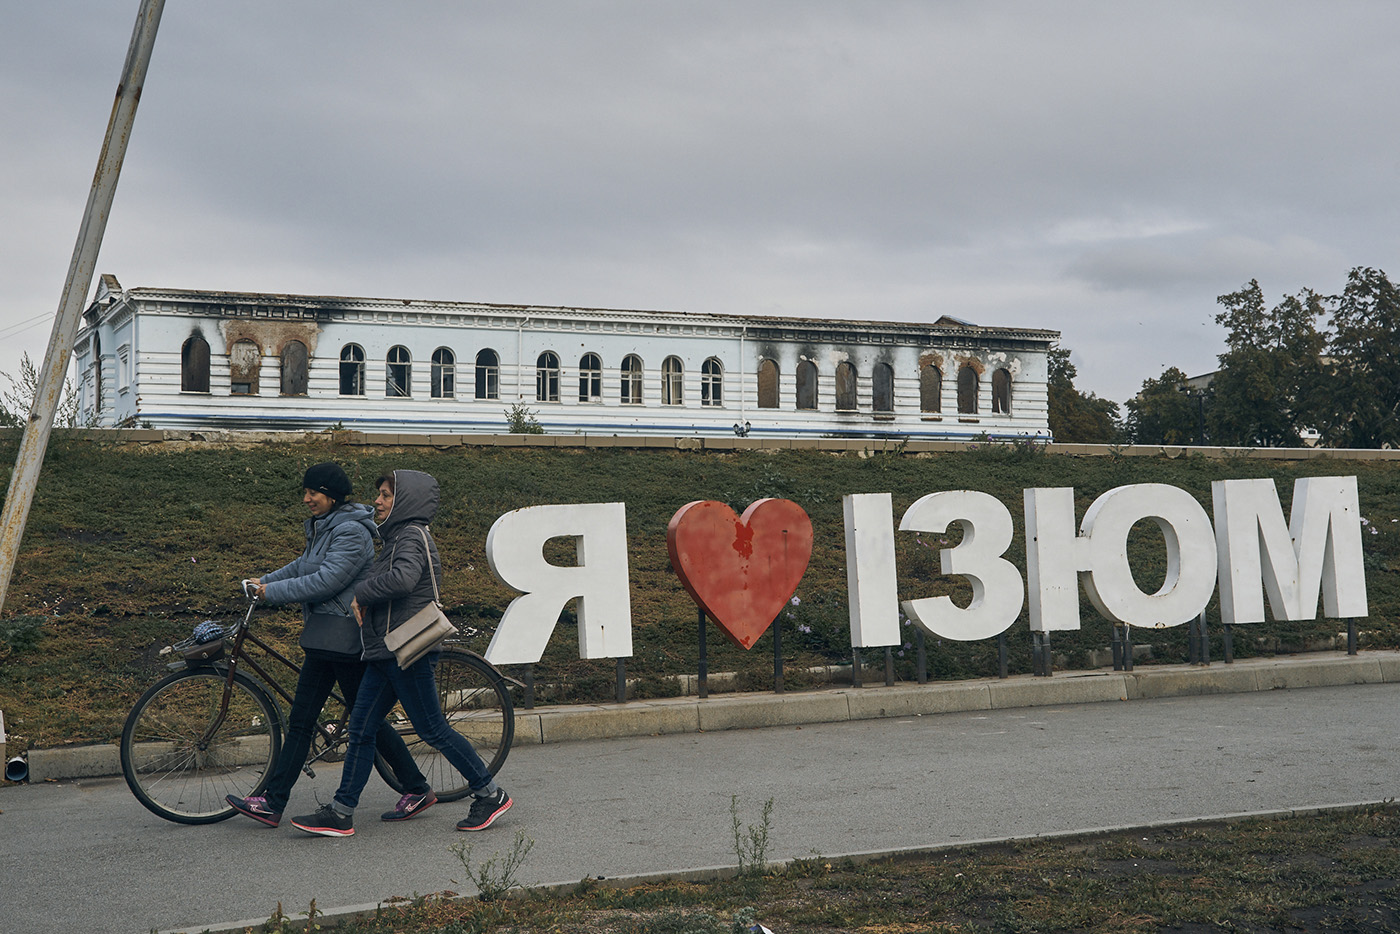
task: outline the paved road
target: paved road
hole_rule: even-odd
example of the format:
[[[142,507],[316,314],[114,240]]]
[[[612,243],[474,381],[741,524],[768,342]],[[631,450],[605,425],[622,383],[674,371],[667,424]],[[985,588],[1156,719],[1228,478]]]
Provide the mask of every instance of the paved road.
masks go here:
[[[308,837],[285,825],[272,830],[241,818],[202,828],[164,823],[138,806],[118,777],[0,789],[0,928],[12,932],[140,932],[269,916],[279,901],[289,914],[304,911],[312,898],[323,908],[369,903],[394,895],[469,888],[449,845],[473,841],[479,858],[507,850],[517,829],[536,840],[522,879],[533,883],[734,863],[729,796],[737,793],[745,822],[757,821],[763,801],[774,797],[770,857],[843,853],[1295,807],[1400,798],[1400,684],[1383,684],[975,713],[527,747],[514,750],[502,779],[519,803],[494,829],[473,836],[452,831],[463,805],[441,805],[407,824],[383,825],[375,817],[394,798],[375,776],[364,798],[356,836],[342,840]],[[338,772],[326,768],[295,788],[291,813],[304,813],[332,795]]]

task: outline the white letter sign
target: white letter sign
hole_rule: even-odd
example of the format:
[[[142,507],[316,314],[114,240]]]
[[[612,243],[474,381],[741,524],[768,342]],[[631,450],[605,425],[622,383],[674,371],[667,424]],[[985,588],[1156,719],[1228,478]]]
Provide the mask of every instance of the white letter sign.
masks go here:
[[[576,597],[580,658],[626,657],[633,654],[625,512],[623,503],[533,506],[509,512],[497,519],[487,535],[486,550],[490,569],[501,582],[523,593],[506,608],[485,655],[494,664],[521,664],[538,662],[566,603]],[[577,540],[577,567],[562,567],[547,563],[542,548],[550,538],[568,536]]]
[[[1080,629],[1079,602],[1079,572],[1091,568],[1087,541],[1076,535],[1073,488],[1037,488],[1024,490],[1027,578],[1029,590],[1029,626],[1032,632]]]
[[[1345,477],[1300,479],[1295,482],[1290,525],[1286,528],[1273,479],[1215,481],[1212,487],[1220,565],[1219,575],[1222,623],[1231,624],[1263,622],[1265,592],[1275,620],[1315,620],[1320,592],[1327,618],[1354,618],[1369,614],[1362,556],[1360,522],[1356,477]]]
[[[872,494],[851,494],[843,497],[850,629],[852,647],[900,645],[892,499],[889,493]]]
[[[1215,589],[1217,547],[1209,517],[1197,501],[1182,489],[1162,484],[1135,484],[1108,491],[1092,503],[1082,523],[1082,535],[1089,540],[1090,571],[1083,583],[1092,603],[1108,619],[1137,626],[1171,627],[1198,617]],[[1127,557],[1127,536],[1133,525],[1143,519],[1152,519],[1162,532],[1166,545],[1167,569],[1163,585],[1154,595],[1142,592],[1134,581]]]
[[[972,585],[973,598],[967,609],[958,608],[947,595],[904,601],[905,613],[932,634],[955,640],[971,641],[997,635],[1013,624],[1024,601],[1022,576],[1013,564],[1001,557],[1012,541],[1013,523],[1008,509],[992,495],[973,491],[950,491],[927,494],[909,507],[898,528],[942,535],[953,522],[962,526],[963,540],[953,548],[940,549],[941,573],[965,575]]]

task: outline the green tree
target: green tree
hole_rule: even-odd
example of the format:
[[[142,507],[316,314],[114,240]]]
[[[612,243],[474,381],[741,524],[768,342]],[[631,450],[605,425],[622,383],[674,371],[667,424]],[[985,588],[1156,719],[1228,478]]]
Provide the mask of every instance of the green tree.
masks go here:
[[[1372,448],[1400,446],[1400,292],[1382,270],[1358,266],[1350,271],[1343,294],[1330,298],[1332,324],[1325,375],[1316,392],[1316,424],[1323,444],[1336,447]]]
[[[31,411],[38,392],[39,381],[36,367],[26,352],[22,356],[17,377],[9,373],[0,373],[8,383],[8,388],[0,391],[0,427],[23,427]],[[78,427],[80,423],[77,395],[70,380],[65,382],[53,422],[55,427]]]
[[[1115,401],[1099,398],[1093,393],[1083,394],[1073,384],[1078,371],[1070,360],[1071,350],[1055,346],[1049,350],[1048,379],[1048,416],[1049,426],[1056,441],[1063,443],[1113,443],[1119,436],[1119,407]]]
[[[1217,297],[1217,301],[1224,309],[1214,320],[1227,329],[1227,351],[1219,356],[1220,369],[1212,384],[1207,424],[1211,442],[1227,445],[1252,446],[1299,446],[1302,433],[1317,417],[1320,364],[1325,338],[1315,324],[1327,312],[1322,297],[1306,289],[1297,296],[1286,296],[1276,307],[1267,308],[1258,280],[1251,280],[1242,290]]]
[[[1198,401],[1183,391],[1188,377],[1179,368],[1169,367],[1156,379],[1145,380],[1138,395],[1126,402],[1127,415],[1125,421],[1126,434],[1132,443],[1154,445],[1180,445],[1195,444],[1198,437]]]

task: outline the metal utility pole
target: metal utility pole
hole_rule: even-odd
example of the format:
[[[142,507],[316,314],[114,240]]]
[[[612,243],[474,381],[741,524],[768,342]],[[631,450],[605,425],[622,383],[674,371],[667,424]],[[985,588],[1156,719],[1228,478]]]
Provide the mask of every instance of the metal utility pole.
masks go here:
[[[0,609],[4,604],[47,446],[75,340],[94,271],[162,12],[165,0],[142,0],[96,171],[38,381],[37,392],[25,427],[0,522]]]

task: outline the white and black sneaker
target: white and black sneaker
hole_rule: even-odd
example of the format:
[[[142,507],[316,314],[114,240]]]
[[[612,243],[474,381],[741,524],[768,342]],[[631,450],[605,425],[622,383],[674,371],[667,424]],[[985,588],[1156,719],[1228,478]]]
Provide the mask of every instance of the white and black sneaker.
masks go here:
[[[312,834],[328,836],[348,836],[354,834],[353,823],[353,816],[339,814],[330,804],[324,804],[313,814],[291,818],[291,823],[294,827]]]
[[[482,797],[474,796],[468,817],[458,822],[456,828],[463,831],[479,831],[487,828],[501,815],[512,807],[513,801],[503,788],[499,788],[493,795]]]

